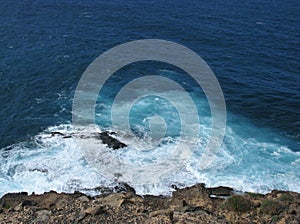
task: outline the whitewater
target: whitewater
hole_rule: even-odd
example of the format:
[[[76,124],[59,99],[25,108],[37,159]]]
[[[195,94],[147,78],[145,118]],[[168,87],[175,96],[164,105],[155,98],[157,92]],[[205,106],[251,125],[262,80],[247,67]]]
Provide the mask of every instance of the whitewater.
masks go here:
[[[20,142],[1,149],[0,154],[0,195],[10,192],[30,192],[41,193],[53,190],[60,192],[69,192],[80,191],[92,195],[99,193],[99,187],[107,187],[113,189],[118,183],[118,179],[109,178],[105,174],[87,162],[77,141],[84,139],[86,147],[94,147],[99,153],[103,153],[103,158],[98,158],[101,163],[108,163],[112,166],[112,158],[104,157],[104,152],[107,151],[124,163],[134,165],[152,165],[156,162],[167,158],[174,148],[174,144],[177,140],[177,125],[172,120],[177,117],[177,111],[169,104],[161,99],[162,104],[157,104],[158,98],[149,97],[141,100],[134,105],[132,122],[134,133],[144,133],[143,137],[121,131],[121,127],[112,129],[116,132],[116,137],[128,145],[128,147],[113,151],[96,138],[80,138],[80,136],[92,136],[101,131],[101,125],[97,129],[83,128],[79,132],[69,123],[49,127],[27,141]],[[171,185],[181,187],[190,186],[197,183],[205,183],[207,187],[224,186],[232,187],[237,191],[266,193],[274,189],[285,190],[300,192],[299,184],[300,180],[300,152],[294,152],[284,145],[282,137],[270,129],[257,127],[245,118],[229,113],[227,126],[223,144],[209,167],[202,169],[199,163],[209,136],[210,120],[210,114],[205,99],[197,104],[201,116],[200,129],[200,137],[193,145],[193,154],[183,166],[163,178],[159,182],[150,184],[138,184],[130,183],[136,190],[138,194],[169,195],[174,190]],[[163,117],[170,126],[168,134],[160,144],[153,143],[153,138],[145,136],[149,123],[145,117],[150,116],[156,107],[163,107]],[[102,105],[102,112],[94,113],[99,124],[106,121],[111,107]],[[69,135],[76,133],[74,137],[68,138],[58,135],[51,135],[52,132],[59,132]],[[155,145],[150,150],[142,150],[152,144]],[[123,110],[129,106],[125,104],[117,110]],[[180,102],[180,93],[177,98]],[[191,123],[191,133],[193,128]]]

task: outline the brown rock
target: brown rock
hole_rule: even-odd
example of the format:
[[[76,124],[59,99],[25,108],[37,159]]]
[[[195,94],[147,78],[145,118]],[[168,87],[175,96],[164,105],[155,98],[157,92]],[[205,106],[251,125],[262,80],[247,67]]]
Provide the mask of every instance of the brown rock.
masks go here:
[[[36,212],[36,217],[37,215],[36,221],[39,222],[47,222],[49,220],[51,213],[50,211],[46,210],[40,210]]]
[[[183,200],[185,199],[179,198],[171,198],[171,199],[166,201],[164,205],[166,208],[177,209],[175,208],[180,208],[186,205],[187,203]]]
[[[87,213],[83,212],[79,213],[75,218],[75,219],[77,223],[81,221],[85,218]]]
[[[156,211],[150,212],[149,215],[151,217],[155,217],[161,215],[169,215],[170,211],[166,210],[158,210]]]
[[[90,199],[86,196],[82,196],[77,199],[78,200],[81,202],[89,202]]]
[[[90,207],[84,210],[83,213],[93,215],[97,215],[105,213],[105,211],[103,207],[104,206],[98,206],[100,205],[94,207]]]
[[[23,208],[22,203],[18,204],[18,205],[14,207],[14,211],[21,211]]]
[[[233,189],[229,187],[225,187],[221,186],[220,187],[208,188],[207,190],[209,194],[209,195],[222,196],[229,196],[233,194]]]
[[[21,205],[24,207],[27,206],[36,206],[37,204],[38,203],[32,200],[24,200]]]
[[[40,195],[14,194],[10,194],[6,195],[0,199],[0,223],[104,223],[201,223],[276,223],[280,222],[285,223],[300,223],[300,198],[297,193],[289,192],[275,191],[266,195],[252,195],[254,194],[233,195],[227,199],[220,197],[210,198],[212,192],[224,195],[223,188],[218,188],[215,190],[207,189],[202,183],[194,186],[183,189],[178,189],[174,192],[172,197],[147,195],[142,197],[135,194],[134,191],[128,191],[108,194],[102,194],[96,197],[91,198],[81,193],[68,194],[51,192]],[[33,207],[32,202],[37,202]],[[233,209],[228,209],[229,204]],[[227,204],[228,200],[232,202]]]
[[[123,193],[116,193],[114,194],[108,195],[107,197],[101,198],[96,199],[96,202],[103,204],[101,205],[106,205],[119,208],[122,204],[124,201],[126,197],[127,196]]]

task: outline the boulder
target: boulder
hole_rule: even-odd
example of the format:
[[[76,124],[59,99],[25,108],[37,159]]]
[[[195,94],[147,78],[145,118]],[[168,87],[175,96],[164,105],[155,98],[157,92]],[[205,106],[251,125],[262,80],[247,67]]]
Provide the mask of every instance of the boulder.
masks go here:
[[[83,213],[93,215],[97,215],[105,213],[105,211],[103,207],[104,206],[98,206],[100,205],[93,207],[86,208],[88,209],[83,210]]]
[[[76,199],[83,203],[84,203],[87,202],[85,203],[89,202],[89,198],[88,197],[83,195],[84,196],[78,197],[80,198]]]
[[[46,210],[40,210],[36,212],[37,217],[36,220],[38,222],[47,222],[49,220],[51,213],[50,211]]]

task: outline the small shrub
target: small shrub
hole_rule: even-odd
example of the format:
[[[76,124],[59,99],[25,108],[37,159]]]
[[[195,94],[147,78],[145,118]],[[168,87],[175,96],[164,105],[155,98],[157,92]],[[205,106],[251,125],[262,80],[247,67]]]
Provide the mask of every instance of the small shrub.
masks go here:
[[[251,209],[251,201],[248,199],[242,196],[238,195],[234,195],[226,200],[224,204],[226,209],[237,212],[245,212]]]
[[[274,215],[276,216],[272,216],[271,220],[272,222],[273,223],[278,221],[279,219],[278,215]]]
[[[8,203],[4,202],[3,207],[4,209],[8,209],[12,206]]]
[[[259,193],[253,193],[250,192],[246,194],[250,196],[249,197],[256,199],[264,197],[264,195]]]
[[[270,199],[266,199],[262,201],[261,206],[261,211],[265,214],[274,215],[278,215],[283,209],[283,208],[280,202],[275,200]]]
[[[219,208],[223,210],[225,210],[225,203],[223,203],[219,205]]]
[[[278,200],[288,202],[293,202],[294,200],[293,196],[289,194],[282,194],[278,199]]]

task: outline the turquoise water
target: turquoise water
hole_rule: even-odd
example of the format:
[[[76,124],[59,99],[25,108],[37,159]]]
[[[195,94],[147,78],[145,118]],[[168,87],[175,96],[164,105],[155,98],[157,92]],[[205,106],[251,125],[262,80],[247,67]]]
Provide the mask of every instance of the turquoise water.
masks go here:
[[[234,187],[238,190],[265,192],[275,188],[300,192],[300,164],[299,107],[300,103],[299,54],[299,2],[261,1],[231,1],[191,2],[128,1],[124,2],[114,1],[37,1],[11,2],[1,3],[0,32],[1,42],[0,53],[0,100],[1,104],[0,117],[0,194],[15,191],[42,192],[52,190],[67,191],[90,189],[97,186],[113,186],[115,181],[104,177],[89,165],[72,139],[63,139],[58,136],[51,138],[49,132],[57,130],[71,133],[72,102],[75,89],[82,74],[88,65],[103,52],[119,44],[138,39],[155,38],[170,40],[188,47],[199,54],[210,65],[219,81],[224,93],[227,107],[227,128],[223,144],[216,159],[207,170],[201,170],[198,163],[209,135],[210,111],[205,96],[200,88],[188,77],[182,78],[181,71],[173,67],[155,63],[139,63],[124,68],[112,77],[99,95],[95,111],[96,121],[100,128],[111,129],[110,110],[115,95],[129,79],[151,74],[170,77],[182,85],[193,98],[197,106],[201,132],[193,155],[185,167],[166,178],[159,184],[151,186],[135,186],[139,193],[168,194],[171,190],[170,185],[174,183],[182,186],[203,182],[210,186],[224,185]],[[140,148],[152,143],[144,140],[150,133],[148,116],[161,115],[166,123],[167,137],[163,144],[151,151],[121,150],[117,153],[123,161],[129,163],[150,163],[166,157],[180,130],[178,111],[168,101],[152,96],[139,101],[132,108],[130,115],[131,128],[138,138],[126,138],[126,133],[121,135],[122,139]],[[123,127],[117,127],[121,132]]]

